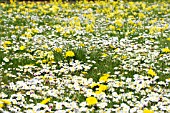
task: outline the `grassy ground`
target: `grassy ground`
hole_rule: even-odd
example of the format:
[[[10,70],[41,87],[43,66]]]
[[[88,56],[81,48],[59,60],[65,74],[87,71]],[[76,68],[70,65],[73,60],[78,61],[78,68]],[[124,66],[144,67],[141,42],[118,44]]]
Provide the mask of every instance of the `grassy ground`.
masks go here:
[[[170,17],[170,6],[168,2],[155,2],[151,3],[145,2],[78,2],[74,4],[63,3],[23,2],[9,4],[1,3],[0,6],[0,80],[0,112],[25,112],[30,113],[51,112],[49,113],[58,112],[83,112],[102,113],[106,112],[111,113],[116,112],[129,113],[127,112],[142,113],[166,113],[170,112],[170,83]]]

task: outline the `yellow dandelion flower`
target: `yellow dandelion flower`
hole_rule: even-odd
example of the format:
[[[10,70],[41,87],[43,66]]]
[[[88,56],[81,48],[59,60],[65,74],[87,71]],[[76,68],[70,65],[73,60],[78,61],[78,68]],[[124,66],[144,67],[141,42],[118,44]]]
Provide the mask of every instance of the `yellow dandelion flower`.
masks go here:
[[[84,47],[86,45],[82,43],[79,44],[80,47]]]
[[[129,19],[128,24],[133,25],[136,23],[131,20],[130,21]]]
[[[146,16],[142,13],[139,13],[138,15],[140,19],[142,19]]]
[[[85,99],[87,100],[86,101],[89,106],[94,105],[99,102],[97,100],[95,97],[89,97]]]
[[[109,47],[113,49],[114,48],[116,48],[114,46],[110,44]]]
[[[12,103],[10,101],[6,99],[4,99],[0,100],[0,101],[7,105],[10,105]]]
[[[115,24],[120,27],[124,26],[123,25],[122,21],[120,20],[115,20]]]
[[[108,78],[108,76],[101,76],[99,80],[99,82],[107,82]]]
[[[4,106],[3,103],[0,102],[0,108],[2,108]]]
[[[94,86],[99,86],[101,84],[96,83],[92,83],[91,86],[91,88],[96,87]]]
[[[104,54],[103,52],[101,57],[105,58],[106,57],[109,55],[105,53]]]
[[[43,61],[42,59],[42,63],[46,63],[48,61],[44,59]]]
[[[14,3],[16,1],[14,0],[10,0],[10,3]]]
[[[122,56],[122,60],[126,60],[127,58],[127,56]]]
[[[154,111],[146,109],[145,110],[144,108],[143,113],[154,113]]]
[[[115,30],[115,26],[111,25],[110,24],[109,29],[114,31]]]
[[[156,73],[151,69],[149,69],[148,72],[148,74],[152,76],[156,76]]]
[[[169,41],[170,41],[170,37],[166,39],[168,40]]]
[[[0,100],[0,107],[1,109],[4,105],[3,106],[4,102],[3,104],[2,100]]]
[[[8,46],[6,45],[11,45],[12,44],[11,41],[6,41],[3,43],[3,47],[6,48]]]
[[[44,99],[41,103],[41,104],[45,104],[49,102],[51,99],[52,98],[46,98],[48,99]]]
[[[83,71],[82,74],[87,75],[85,74],[89,74],[87,72]]]
[[[65,57],[74,57],[75,55],[73,51],[67,51],[65,55]]]
[[[32,37],[32,35],[27,33],[27,34],[24,35],[29,39],[33,38]]]
[[[47,49],[49,47],[46,45],[42,45],[43,48]]]
[[[107,73],[104,73],[103,76],[105,76],[109,77],[111,75]]]
[[[170,49],[168,48],[164,48],[163,47],[162,52],[167,53],[169,53],[170,51]]]
[[[11,41],[5,41],[4,44],[8,45],[12,44]]]
[[[86,32],[94,32],[93,28],[94,28],[93,24],[89,24],[91,25],[87,25],[86,28]]]
[[[118,58],[118,55],[114,55],[113,58]]]
[[[24,50],[25,48],[25,46],[20,46],[20,50]]]
[[[54,50],[59,53],[63,52],[62,51],[62,49],[60,48],[55,48]]]
[[[103,92],[99,90],[100,91],[95,91],[95,94],[101,94]]]
[[[99,87],[99,91],[104,91],[108,89],[107,85],[105,85],[101,84]]]
[[[159,57],[162,57],[163,55],[164,54],[160,54]]]

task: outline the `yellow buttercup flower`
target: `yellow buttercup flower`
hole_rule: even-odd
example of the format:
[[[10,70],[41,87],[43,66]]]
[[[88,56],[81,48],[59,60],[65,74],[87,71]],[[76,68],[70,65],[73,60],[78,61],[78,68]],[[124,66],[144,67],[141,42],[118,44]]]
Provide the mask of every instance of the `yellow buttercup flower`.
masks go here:
[[[75,55],[73,51],[67,51],[65,55],[65,57],[74,57]]]
[[[46,98],[48,99],[44,99],[41,103],[41,104],[45,104],[49,102],[51,99],[52,98]]]
[[[95,97],[89,97],[85,99],[87,100],[86,101],[89,106],[94,105],[99,102],[97,100]]]

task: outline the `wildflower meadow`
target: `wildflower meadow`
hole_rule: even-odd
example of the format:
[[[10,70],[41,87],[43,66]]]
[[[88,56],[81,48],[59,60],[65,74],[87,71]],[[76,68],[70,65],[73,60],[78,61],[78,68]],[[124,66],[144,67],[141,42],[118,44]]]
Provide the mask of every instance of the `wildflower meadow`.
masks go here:
[[[0,3],[0,113],[91,113],[170,113],[170,1],[164,1],[151,2],[143,1],[131,2],[129,1],[103,1],[99,0],[94,2],[90,1],[63,2],[59,1],[33,2],[28,1],[12,2],[10,3]]]

